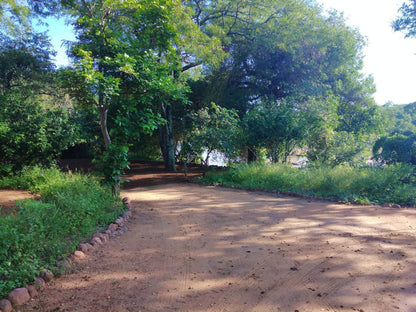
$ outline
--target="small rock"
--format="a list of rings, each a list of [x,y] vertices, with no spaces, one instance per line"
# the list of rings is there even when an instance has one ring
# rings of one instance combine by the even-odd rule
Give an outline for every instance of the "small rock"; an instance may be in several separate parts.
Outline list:
[[[99,236],[103,243],[107,242],[109,239],[108,235],[102,233],[100,236]]]
[[[111,232],[115,232],[118,228],[118,225],[114,223],[113,223],[108,226],[108,230],[113,231]]]
[[[38,293],[35,287],[36,286],[30,285],[26,287],[31,298],[35,297],[37,294]]]
[[[87,245],[88,251],[93,250],[94,250],[94,247],[89,243],[85,243],[86,247]]]
[[[98,237],[93,237],[91,241],[91,243],[93,246],[99,244],[97,245],[101,245],[103,244],[100,238]]]
[[[46,282],[50,282],[53,278],[54,276],[52,272],[48,270],[44,269],[41,272],[41,276],[45,281]]]
[[[11,312],[13,309],[12,304],[9,300],[5,299],[1,300],[0,301],[0,311],[5,312]]]
[[[78,250],[84,253],[88,252],[89,248],[88,248],[87,244],[83,243],[81,243],[77,245],[78,249]]]
[[[121,226],[124,222],[124,218],[119,217],[115,222],[117,225]]]
[[[45,286],[45,282],[44,279],[43,279],[39,277],[39,278],[36,279],[34,283],[35,288],[39,290],[40,289],[41,289]]]
[[[108,230],[107,229],[104,233],[108,235],[109,236],[111,236],[113,234],[112,231]]]
[[[103,235],[102,235],[105,239],[105,241],[108,241],[110,239],[110,235],[107,233],[103,233]]]
[[[108,241],[108,239],[106,235],[102,233],[95,233],[94,236],[95,237],[99,238],[101,241],[101,242],[106,243],[104,242]]]
[[[129,197],[124,197],[122,200],[123,204],[128,205],[130,205],[131,201]]]
[[[384,206],[382,207],[388,207],[392,206],[388,203],[386,203],[382,205]]]
[[[402,207],[398,204],[394,204],[390,207],[399,209]]]
[[[8,296],[8,300],[13,304],[11,305],[21,305],[29,301],[30,300],[30,296],[28,290],[25,288],[17,288],[11,292]]]
[[[83,259],[87,256],[84,254],[84,252],[78,250],[77,249],[74,253],[75,258],[79,259]]]

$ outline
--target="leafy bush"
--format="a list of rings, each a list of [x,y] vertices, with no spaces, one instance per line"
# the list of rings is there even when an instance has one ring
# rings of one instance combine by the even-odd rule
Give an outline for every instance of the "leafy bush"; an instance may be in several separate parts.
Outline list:
[[[29,96],[18,91],[10,91],[5,94],[0,94],[0,144],[1,148],[0,157],[2,161],[0,165],[0,175],[6,175],[19,170],[23,167],[37,164],[48,165],[65,149],[76,142],[77,128],[71,120],[68,112],[62,109],[56,108],[45,109],[36,98],[34,95]]]
[[[383,137],[376,141],[373,147],[374,158],[381,163],[391,164],[400,162],[403,163],[408,163],[416,166],[416,134],[412,134],[408,136],[400,135],[396,135],[389,137]]]
[[[110,186],[114,194],[118,195],[120,190],[120,184],[125,181],[119,176],[125,173],[125,169],[129,169],[128,152],[129,148],[125,145],[120,145],[112,144],[101,155],[93,160],[93,161],[100,170],[104,178],[103,182]]]
[[[103,227],[115,219],[123,210],[120,198],[114,197],[110,189],[103,187],[99,181],[93,177],[78,175],[66,175],[55,169],[42,170],[36,167],[22,172],[22,174],[14,179],[10,178],[0,180],[0,186],[18,187],[35,191],[42,196],[43,201],[25,200],[19,204],[18,214],[9,216],[0,220],[0,298],[6,296],[13,288],[23,286],[33,282],[34,277],[44,268],[50,269],[56,273],[60,271],[55,264],[69,253],[73,252],[79,242],[88,240],[94,231],[99,227]]]
[[[403,164],[390,165],[383,168],[379,167],[361,167],[339,166],[333,168],[320,166],[302,168],[298,169],[285,165],[269,164],[251,164],[242,166],[227,171],[217,172],[211,172],[206,175],[205,181],[215,183],[221,183],[246,187],[263,188],[277,190],[282,192],[289,191],[336,200],[352,201],[358,203],[395,203],[408,206],[416,205],[416,171],[414,166]]]

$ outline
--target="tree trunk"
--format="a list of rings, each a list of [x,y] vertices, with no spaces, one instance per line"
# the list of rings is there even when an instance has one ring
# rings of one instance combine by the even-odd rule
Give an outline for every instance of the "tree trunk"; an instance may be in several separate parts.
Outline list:
[[[111,145],[111,141],[107,126],[107,119],[108,109],[104,107],[99,107],[98,110],[99,110],[100,120],[100,126],[104,141],[105,147],[108,151],[108,147]]]
[[[251,163],[256,161],[257,159],[257,152],[255,148],[253,147],[248,147],[248,154],[247,159],[248,163]]]
[[[166,120],[166,123],[160,127],[160,134],[159,141],[166,170],[176,172],[175,157],[175,148],[173,132],[172,107],[172,106],[168,104],[162,103],[161,106],[162,117]]]

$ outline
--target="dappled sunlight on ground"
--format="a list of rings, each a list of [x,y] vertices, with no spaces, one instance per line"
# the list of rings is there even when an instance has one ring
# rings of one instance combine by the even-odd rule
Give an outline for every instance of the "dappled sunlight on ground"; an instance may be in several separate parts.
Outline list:
[[[111,241],[84,261],[82,270],[59,280],[47,290],[48,295],[34,303],[41,307],[38,311],[50,311],[57,307],[62,311],[89,311],[92,306],[97,311],[231,311],[239,312],[303,311],[416,311],[416,252],[414,245],[416,234],[416,210],[344,205],[257,193],[187,184],[167,184],[129,189],[123,192],[133,200],[133,216],[124,235]]]

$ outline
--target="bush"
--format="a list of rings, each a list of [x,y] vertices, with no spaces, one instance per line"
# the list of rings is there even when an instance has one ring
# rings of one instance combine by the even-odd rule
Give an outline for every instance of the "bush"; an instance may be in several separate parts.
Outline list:
[[[61,151],[74,144],[78,135],[78,130],[76,125],[71,119],[68,111],[58,108],[45,109],[35,95],[29,96],[18,91],[10,91],[0,95],[0,144],[1,148],[0,157],[2,161],[0,164],[0,176],[5,175],[19,171],[22,167],[36,164],[49,165],[58,157]]]
[[[43,268],[51,269],[56,274],[59,270],[56,264],[68,254],[74,251],[79,242],[88,240],[96,229],[105,226],[115,219],[122,212],[123,207],[119,198],[113,196],[111,190],[102,186],[98,180],[89,176],[75,175],[66,175],[55,169],[42,170],[38,167],[24,170],[21,175],[14,179],[10,178],[0,180],[0,186],[18,187],[35,191],[41,195],[43,201],[25,200],[19,204],[18,214],[9,216],[0,220],[0,298],[5,296],[14,288],[24,286],[32,282]]]
[[[281,192],[289,191],[336,200],[351,201],[358,203],[395,203],[408,206],[416,206],[416,188],[415,167],[410,165],[402,164],[391,165],[383,168],[379,167],[355,167],[345,166],[329,167],[319,166],[296,169],[286,165],[268,164],[250,164],[218,173],[211,172],[206,175],[205,181],[213,183],[221,183],[246,187],[263,188],[277,190]]]

